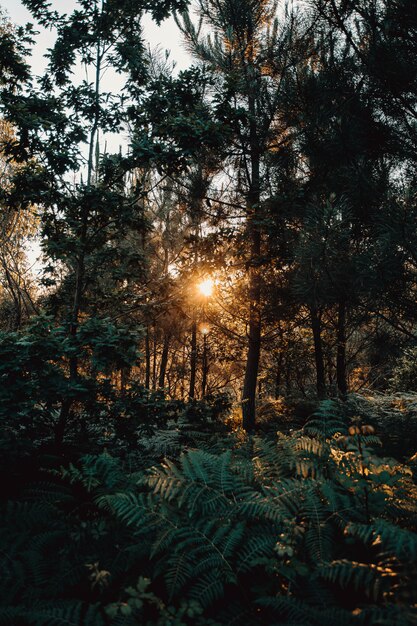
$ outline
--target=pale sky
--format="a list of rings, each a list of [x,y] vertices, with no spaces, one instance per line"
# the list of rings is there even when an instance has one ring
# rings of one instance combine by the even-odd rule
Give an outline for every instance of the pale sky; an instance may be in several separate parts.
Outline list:
[[[191,60],[181,40],[181,36],[173,18],[166,19],[159,27],[151,20],[149,16],[145,16],[143,20],[144,33],[145,41],[150,44],[151,48],[159,47],[163,50],[167,49],[171,51],[171,58],[176,61],[178,70],[184,69],[191,64]],[[40,27],[36,26],[36,30],[41,31],[33,55],[33,67],[35,74],[41,72],[44,66],[43,55],[48,47],[52,46],[54,39],[54,33],[46,30]],[[29,12],[22,4],[19,0],[0,0],[0,7],[5,9],[12,23],[19,25],[34,21]],[[76,0],[53,0],[52,7],[63,12],[71,12],[77,4]]]

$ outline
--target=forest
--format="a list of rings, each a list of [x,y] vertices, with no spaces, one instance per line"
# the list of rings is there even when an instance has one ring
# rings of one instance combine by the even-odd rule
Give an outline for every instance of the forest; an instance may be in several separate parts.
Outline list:
[[[411,0],[21,0],[32,21],[19,25],[0,7],[0,503],[0,626],[407,626],[417,624],[417,3]],[[179,69],[173,54],[146,40],[145,23],[172,24],[190,65]],[[40,70],[33,59],[45,33],[52,38]]]

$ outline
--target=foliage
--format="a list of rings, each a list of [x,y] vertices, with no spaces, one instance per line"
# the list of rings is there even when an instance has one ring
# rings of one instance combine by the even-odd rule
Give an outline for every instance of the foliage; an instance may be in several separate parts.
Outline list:
[[[128,461],[108,455],[88,456],[60,470],[43,470],[35,482],[26,486],[19,497],[12,498],[3,512],[2,543],[5,548],[3,600],[8,606],[1,615],[4,623],[13,615],[24,624],[56,623],[47,619],[71,618],[75,624],[100,624],[108,618],[115,624],[225,624],[236,618],[249,624],[286,623],[315,626],[340,621],[344,624],[411,624],[415,616],[410,606],[415,602],[414,574],[417,565],[416,512],[415,505],[416,490],[409,467],[375,453],[379,442],[371,426],[335,415],[335,405],[325,403],[306,427],[290,436],[248,438],[240,442],[230,435],[194,449],[186,449],[179,457],[148,468],[132,468]]]
[[[407,349],[406,351],[395,365],[392,372],[391,385],[392,389],[407,392],[415,392],[417,389],[416,383],[417,363],[417,348]]]
[[[283,6],[272,0],[198,0],[194,23],[186,0],[78,0],[68,13],[49,0],[22,0],[37,24],[55,33],[42,77],[32,77],[28,59],[37,34],[34,26],[14,27],[0,18],[0,470],[2,475],[0,513],[0,626],[218,626],[236,624],[298,626],[406,626],[417,623],[417,533],[415,346],[417,255],[416,26],[414,0],[315,0]],[[146,52],[142,18],[146,14],[159,23],[172,13],[195,64],[177,73],[168,54]],[[42,269],[29,266],[29,240],[42,246]],[[113,153],[106,148],[115,140],[124,144]]]
[[[80,422],[84,421],[81,407],[88,411],[90,423],[99,416],[112,396],[112,389],[108,373],[134,363],[138,357],[136,334],[121,326],[117,327],[108,320],[90,319],[75,338],[70,338],[65,327],[55,325],[51,317],[42,316],[32,319],[29,327],[20,333],[0,333],[1,370],[1,406],[0,413],[4,429],[22,437],[41,441],[53,436],[59,417],[59,410],[64,398],[75,398],[78,404],[78,423],[73,423],[73,428],[79,428]],[[75,355],[84,366],[83,371],[74,382],[68,374],[68,362]]]
[[[384,449],[388,454],[400,459],[408,459],[415,454],[417,438],[417,422],[416,418],[417,398],[415,393],[396,392],[391,394],[372,391],[367,391],[366,395],[352,394],[348,402],[351,414],[360,415],[363,420],[373,425],[380,434]]]

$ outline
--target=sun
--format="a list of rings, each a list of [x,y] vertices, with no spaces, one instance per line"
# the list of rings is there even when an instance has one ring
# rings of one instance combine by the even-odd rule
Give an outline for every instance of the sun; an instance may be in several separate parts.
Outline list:
[[[197,287],[199,291],[202,295],[206,297],[210,297],[212,295],[214,286],[214,282],[211,278],[207,278],[197,284]]]

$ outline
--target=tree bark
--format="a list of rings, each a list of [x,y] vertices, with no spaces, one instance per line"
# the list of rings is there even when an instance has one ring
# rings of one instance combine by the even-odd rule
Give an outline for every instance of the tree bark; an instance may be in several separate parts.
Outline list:
[[[131,366],[121,367],[120,383],[120,387],[121,395],[123,396],[125,395],[130,376],[131,370],[133,368],[129,367]]]
[[[182,351],[182,374],[180,377],[180,384],[181,400],[184,401],[185,397],[185,376],[186,362],[186,358],[185,351],[186,353],[186,348],[185,344],[183,344]],[[177,382],[177,381],[176,381],[175,386],[176,388]]]
[[[203,346],[202,369],[202,398],[204,398],[206,394],[207,386],[208,372],[209,366],[208,357],[207,334],[203,334]]]
[[[197,325],[195,319],[192,324],[191,343],[191,349],[190,370],[190,374],[189,399],[195,399],[195,387],[196,377],[197,355]]]
[[[10,293],[11,293],[15,308],[15,317],[13,325],[13,330],[16,331],[20,329],[22,321],[22,314],[21,297],[18,288],[16,290],[9,270],[7,266],[6,262],[3,262],[3,267],[8,285]]]
[[[153,350],[152,373],[152,390],[154,391],[156,390],[156,386],[157,380],[156,382],[157,374],[157,338],[156,325],[154,321],[153,328]]]
[[[149,326],[146,330],[145,341],[145,388],[150,389],[151,366],[150,342],[149,331]]]
[[[346,304],[344,301],[340,301],[338,307],[337,332],[337,347],[336,370],[336,377],[338,392],[341,399],[346,400],[348,388],[347,383],[346,360]]]
[[[158,384],[159,388],[163,389],[165,385],[165,379],[168,360],[169,350],[170,337],[169,333],[164,335],[164,340],[161,358],[160,365]]]
[[[281,395],[281,390],[282,372],[282,368],[283,356],[281,352],[277,361],[275,372],[274,389],[274,397],[277,401]]]
[[[251,175],[247,201],[247,231],[250,243],[249,280],[249,314],[248,347],[242,397],[242,426],[248,432],[254,432],[256,424],[256,393],[261,345],[261,285],[259,269],[259,262],[261,251],[261,234],[257,220],[259,216],[260,188],[260,155],[256,117],[256,96],[252,92],[249,98],[250,128]]]
[[[318,398],[322,399],[326,397],[326,390],[325,371],[323,347],[321,332],[322,332],[321,321],[317,309],[313,308],[310,311],[312,328],[314,343],[316,374],[316,385]]]

